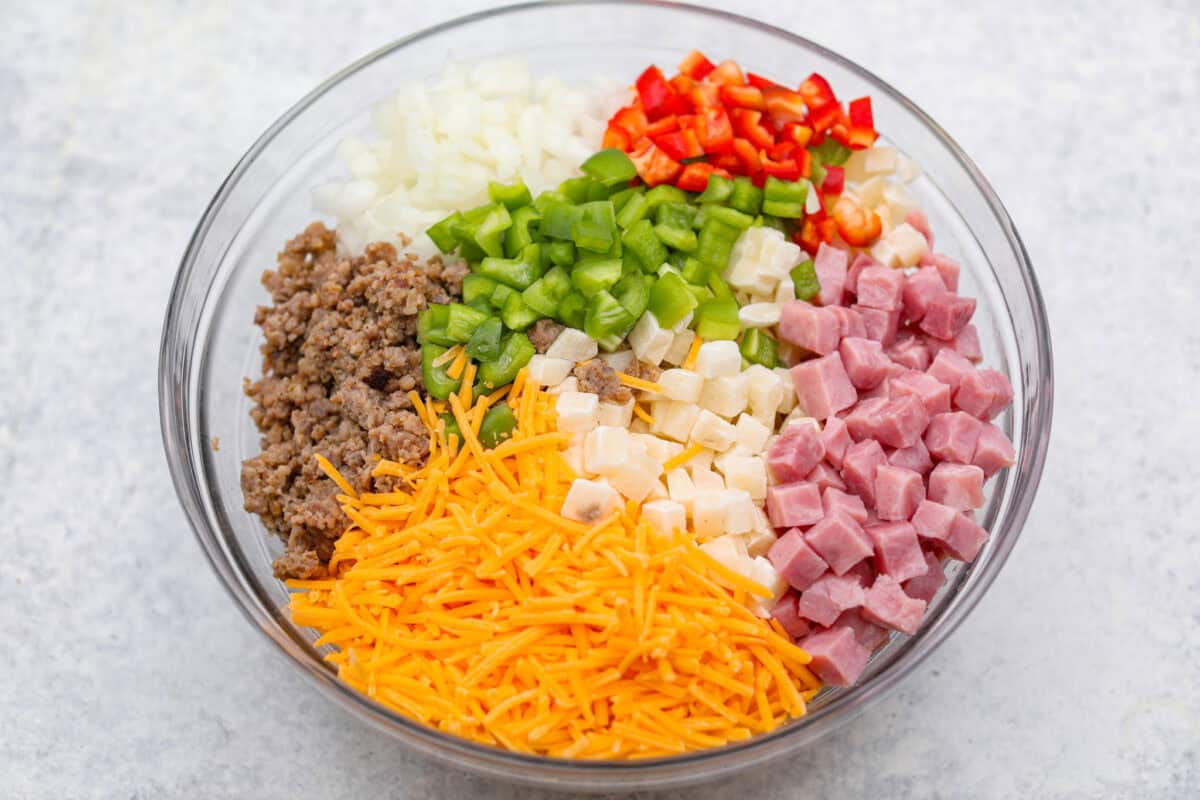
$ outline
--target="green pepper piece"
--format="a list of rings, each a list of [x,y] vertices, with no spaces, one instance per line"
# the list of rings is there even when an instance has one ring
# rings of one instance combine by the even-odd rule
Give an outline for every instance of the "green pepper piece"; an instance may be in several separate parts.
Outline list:
[[[628,332],[637,321],[608,291],[600,291],[591,297],[588,302],[584,331],[599,343],[601,348],[609,352],[615,351],[619,347]]]
[[[787,227],[783,220],[771,215],[760,215],[761,224],[765,227],[770,227],[783,233],[787,234]]]
[[[569,178],[565,180],[559,185],[558,190],[570,203],[577,205],[587,202],[590,185],[593,183],[592,179],[586,176]]]
[[[793,282],[796,299],[808,301],[819,294],[820,284],[812,259],[807,259],[791,270],[789,274]]]
[[[428,228],[426,232],[429,237],[442,253],[450,253],[458,246],[459,241],[454,232],[455,226],[461,222],[462,216],[460,212],[456,211]]]
[[[700,204],[713,203],[723,204],[727,203],[733,193],[734,181],[714,173],[710,173],[705,190],[695,199]]]
[[[464,276],[462,282],[462,294],[464,303],[471,305],[481,299],[485,301],[489,300],[498,283],[490,278],[479,274],[470,273]]]
[[[572,290],[572,284],[569,274],[561,267],[555,266],[522,293],[523,300],[528,306],[546,317],[554,316],[559,302]]]
[[[650,189],[646,194],[647,209],[648,213],[655,211],[660,204],[667,203],[679,203],[684,204],[688,203],[688,194],[682,190],[668,184],[660,184]]]
[[[696,216],[701,211],[697,207],[683,203],[669,203],[661,203],[657,208],[655,214],[655,221],[657,225],[682,229],[691,229]]]
[[[647,308],[651,286],[654,279],[643,274],[639,271],[621,278],[613,288],[611,293],[630,315],[636,319],[640,318]]]
[[[809,148],[810,151],[819,163],[826,165],[839,166],[845,163],[853,151],[831,138],[827,138],[819,145]]]
[[[778,366],[778,342],[763,330],[758,328],[750,328],[743,333],[739,348],[742,355],[747,361],[771,368]]]
[[[620,227],[620,214],[627,202],[635,196],[643,195],[645,190],[643,186],[632,186],[612,194],[609,199],[613,202],[614,210],[618,216],[618,224]]]
[[[700,231],[696,253],[696,258],[717,272],[723,272],[727,265],[732,248],[741,231],[734,227],[715,219],[707,219]]]
[[[627,229],[646,217],[651,211],[647,198],[647,194],[642,191],[628,198],[616,216],[617,225],[623,229]]]
[[[503,242],[504,234],[512,225],[512,219],[506,207],[498,202],[490,206],[487,213],[477,226],[474,233],[474,242],[486,255],[494,257],[501,257],[504,253]]]
[[[616,258],[578,263],[571,274],[571,281],[574,287],[581,291],[588,298],[613,286],[621,278],[622,262]]]
[[[459,441],[462,442],[462,433],[455,417],[450,413],[445,413],[439,416],[444,425],[444,429],[447,439],[452,435],[457,436]]]
[[[490,299],[491,306],[498,311],[502,310],[509,297],[517,293],[517,291],[510,287],[503,284],[498,284]]]
[[[540,265],[528,263],[523,257],[508,259],[492,257],[487,257],[482,260],[476,272],[517,290],[523,290],[533,283],[541,274]]]
[[[825,166],[822,165],[819,160],[814,158],[812,160],[809,179],[813,187],[821,187],[823,184],[828,172]]]
[[[542,219],[539,230],[542,235],[559,240],[571,240],[574,224],[581,214],[581,207],[557,200],[553,200],[546,203],[541,211]]]
[[[495,359],[499,355],[503,326],[501,320],[493,316],[484,321],[474,332],[466,345],[465,350],[468,356],[478,362],[483,362]]]
[[[519,370],[525,366],[536,351],[529,339],[524,333],[514,332],[503,338],[499,355],[493,360],[481,363],[478,370],[481,384],[489,391],[512,382]]]
[[[729,207],[746,214],[754,216],[760,214],[763,190],[754,185],[750,177],[740,176],[734,179],[732,192],[728,202]]]
[[[714,297],[713,292],[706,286],[700,286],[688,283],[684,285],[696,300],[698,304],[706,302]]]
[[[517,208],[511,212],[512,225],[505,235],[504,246],[505,256],[509,258],[517,257],[525,247],[535,242],[531,226],[542,217],[533,206],[528,205]]]
[[[550,262],[558,266],[569,267],[575,263],[576,259],[576,250],[573,242],[567,241],[546,242],[543,249],[547,254]]]
[[[582,330],[585,324],[586,316],[587,298],[577,290],[573,290],[560,302],[557,310],[556,319],[563,324],[569,327]]]
[[[429,306],[419,314],[417,337],[422,344],[429,343],[444,346],[449,346],[455,344],[454,340],[449,337],[446,332],[446,325],[450,308],[444,304],[435,304]]]
[[[581,166],[582,172],[605,186],[612,187],[631,181],[638,176],[636,167],[627,155],[619,149],[607,148],[596,153],[587,159]]]
[[[710,273],[710,268],[694,257],[687,257],[681,270],[681,274],[684,279],[690,283],[698,285],[706,285],[708,281]]]
[[[809,183],[804,180],[794,181],[784,181],[772,176],[768,176],[764,188],[763,213],[779,217],[794,219],[803,219]]]
[[[754,222],[754,217],[732,208],[722,206],[712,205],[706,208],[707,218],[713,219],[742,230],[748,229]]]
[[[706,285],[712,292],[714,297],[721,298],[733,298],[733,293],[720,274],[715,271],[710,271]]]
[[[605,200],[586,203],[580,206],[580,216],[572,223],[572,238],[578,248],[600,253],[608,253],[616,236],[617,227],[612,202]]]
[[[557,191],[551,190],[547,190],[540,193],[533,201],[533,205],[540,214],[545,215],[547,208],[552,205],[557,204],[571,205],[564,195]]]
[[[425,388],[429,395],[437,399],[443,400],[458,389],[461,383],[461,379],[451,379],[446,373],[449,363],[434,366],[433,361],[444,354],[448,348],[438,345],[427,343],[422,346],[422,377]]]
[[[679,251],[686,253],[691,253],[695,251],[698,245],[698,240],[695,232],[690,229],[673,227],[662,225],[655,225],[653,229],[656,236],[665,244]]]
[[[506,301],[501,313],[501,318],[506,328],[516,331],[521,331],[528,328],[544,315],[529,306],[524,300],[522,294],[514,292]]]
[[[672,328],[697,307],[698,301],[689,290],[687,285],[679,275],[674,273],[667,273],[660,276],[649,290],[648,307],[663,328]]]
[[[446,326],[446,335],[457,343],[464,343],[468,341],[476,328],[486,320],[489,315],[464,304],[458,303],[452,303],[449,307],[448,318]]]
[[[731,340],[736,339],[740,331],[737,300],[732,297],[716,297],[701,304],[696,311],[695,320],[696,335],[707,341],[716,340]]]
[[[643,219],[626,229],[622,237],[622,243],[635,254],[642,268],[648,272],[653,272],[667,260],[668,253],[666,248],[655,233],[654,227],[649,220]]]
[[[506,402],[501,401],[487,410],[481,423],[478,438],[481,445],[487,449],[491,449],[512,436],[512,432],[516,428],[517,420],[510,406]]]
[[[532,197],[530,191],[523,181],[519,181],[513,184],[506,185],[495,182],[489,182],[488,190],[491,201],[503,204],[510,212],[525,206],[529,206],[532,202]]]

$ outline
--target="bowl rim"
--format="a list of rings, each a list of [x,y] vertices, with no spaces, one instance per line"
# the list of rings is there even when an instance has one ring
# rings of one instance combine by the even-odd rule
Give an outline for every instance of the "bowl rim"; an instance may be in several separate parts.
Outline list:
[[[1027,251],[1005,207],[978,167],[940,125],[894,87],[857,63],[813,41],[772,24],[729,11],[664,0],[535,0],[483,10],[444,21],[383,45],[331,75],[285,111],[251,145],[218,187],[190,238],[171,289],[161,335],[158,366],[161,436],[173,484],[191,529],[218,578],[243,615],[315,684],[348,709],[362,713],[373,726],[395,735],[395,724],[405,729],[404,743],[426,754],[497,777],[552,786],[575,780],[595,781],[594,788],[617,788],[602,781],[618,776],[642,776],[660,787],[696,782],[735,766],[740,769],[771,760],[839,726],[882,698],[907,677],[955,631],[984,596],[1006,562],[1028,516],[1045,463],[1053,414],[1053,380],[1045,382],[1035,415],[1025,423],[1039,434],[1021,485],[1015,487],[1009,518],[1011,533],[996,546],[987,570],[968,594],[943,609],[938,619],[953,611],[950,619],[900,643],[895,662],[799,721],[737,743],[665,757],[630,760],[572,760],[507,751],[448,734],[398,714],[344,684],[310,646],[288,630],[266,626],[271,610],[262,607],[216,543],[201,532],[208,527],[203,490],[189,453],[192,431],[187,390],[178,398],[170,381],[173,333],[179,328],[179,313],[202,245],[217,213],[247,169],[285,127],[313,103],[356,72],[410,44],[485,19],[558,6],[651,6],[751,28],[807,49],[838,64],[889,97],[928,129],[970,178],[999,225],[1017,261],[1032,310],[1035,349],[1048,377],[1053,374],[1053,357],[1045,303]],[[833,716],[833,725],[797,736],[825,716]],[[193,352],[185,353],[183,373],[191,381]],[[550,778],[519,772],[523,767],[552,771]],[[455,756],[466,756],[467,763],[450,760]]]

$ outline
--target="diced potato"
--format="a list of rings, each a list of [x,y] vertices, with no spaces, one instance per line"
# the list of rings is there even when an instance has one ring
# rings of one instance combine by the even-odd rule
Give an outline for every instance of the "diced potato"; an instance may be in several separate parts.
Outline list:
[[[757,302],[741,306],[738,313],[739,321],[743,327],[764,328],[779,324],[781,313],[781,305],[771,302]]]
[[[690,434],[690,440],[716,452],[723,452],[731,447],[736,439],[736,430],[733,425],[719,417],[706,407],[697,414]]]
[[[760,507],[756,507],[753,524],[750,531],[741,536],[748,552],[751,556],[766,555],[777,538],[765,514]]]
[[[625,427],[601,425],[588,433],[584,445],[585,468],[590,472],[597,474],[609,474],[628,461],[630,454],[630,433]]]
[[[801,425],[805,424],[810,425],[820,431],[821,428],[820,423],[817,419],[807,416],[801,408],[794,408],[779,427],[779,432],[782,433],[794,425]]]
[[[689,403],[698,403],[705,380],[699,373],[678,368],[664,370],[659,376],[656,382],[663,388],[664,395],[672,400]]]
[[[711,469],[707,467],[699,467],[693,466],[690,470],[690,474],[695,487],[696,495],[716,493],[724,490],[725,486],[723,478]]]
[[[887,248],[881,248],[881,255],[888,257],[890,261],[879,261],[886,266],[893,267],[907,267],[916,266],[928,251],[928,242],[922,234],[906,222],[898,225],[894,228],[879,242],[872,249],[872,256],[875,257],[875,247],[886,244]]]
[[[777,409],[779,413],[788,414],[795,408],[797,401],[794,380],[789,369],[782,367],[777,367],[772,371],[779,377],[782,391],[782,398]]]
[[[621,508],[622,504],[619,493],[606,482],[579,478],[573,482],[564,501],[561,513],[566,518],[589,523],[602,520]]]
[[[650,501],[670,499],[668,493],[663,481],[660,479],[652,482],[650,491],[646,499]]]
[[[660,364],[673,341],[675,334],[671,331],[662,329],[653,313],[646,311],[628,335],[628,340],[635,356],[641,361],[656,366]]]
[[[595,393],[577,392],[560,393],[556,402],[557,426],[559,431],[570,432],[588,432],[598,424],[598,414],[599,398]]]
[[[743,534],[752,530],[754,522],[754,511],[756,507],[749,493],[742,489],[728,488],[721,495],[724,501],[725,514],[723,526],[726,532],[732,534]]]
[[[603,401],[599,402],[598,420],[599,424],[605,426],[615,426],[623,428],[628,428],[632,421],[633,411],[635,401],[632,396],[622,403],[618,403],[611,401]]]
[[[680,442],[687,442],[701,410],[695,405],[691,403],[683,403],[667,399],[660,399],[653,402],[652,411],[654,423],[651,427],[652,432]]]
[[[572,376],[566,378],[558,384],[549,388],[547,394],[558,395],[568,392],[578,392],[578,379]]]
[[[707,539],[722,535],[725,531],[725,523],[728,510],[729,499],[722,490],[718,492],[697,493],[693,503],[693,527],[696,534],[700,539]]]
[[[686,531],[687,516],[685,506],[673,500],[665,500],[661,499],[652,501],[643,505],[641,511],[642,518],[648,521],[657,532],[667,535],[677,532]]]
[[[628,499],[639,503],[648,496],[662,471],[661,465],[647,456],[641,455],[626,460],[620,465],[606,474],[606,478],[615,489]]]
[[[736,342],[729,340],[708,341],[700,346],[694,367],[695,371],[707,379],[722,377],[730,377],[738,375],[741,371],[741,355]]]
[[[530,359],[527,366],[529,379],[541,386],[555,386],[567,378],[574,367],[574,362],[565,359],[553,358],[540,354],[535,354]]]
[[[582,445],[572,445],[561,451],[562,458],[568,467],[576,476],[583,477],[589,475],[585,465],[584,452]]]
[[[664,354],[663,361],[668,364],[674,366],[682,365],[686,359],[695,337],[694,331],[684,329],[674,333],[671,345]]]
[[[765,618],[769,617],[771,612],[788,588],[786,581],[782,578],[768,559],[761,554],[748,559],[749,571],[742,573],[749,579],[764,586],[772,594],[765,598],[758,595],[750,595],[749,607],[758,616]]]
[[[736,417],[746,408],[748,400],[748,382],[744,375],[739,374],[734,376],[717,378],[706,380],[702,389],[699,402],[701,406],[723,417],[730,418]]]
[[[566,327],[551,344],[545,353],[546,357],[568,360],[574,364],[596,357],[598,350],[598,343],[581,330]]]
[[[624,349],[611,353],[601,353],[599,358],[615,371],[629,373],[636,359],[632,350],[628,349]]]
[[[780,281],[777,286],[772,301],[781,306],[796,299],[794,282],[790,277]]]
[[[666,478],[667,489],[670,499],[682,505],[690,516],[692,504],[696,494],[696,486],[685,468],[677,468],[667,473]]]
[[[747,414],[741,414],[735,424],[736,434],[735,451],[741,454],[752,455],[757,455],[763,452],[767,440],[771,433],[771,429],[757,418]]]
[[[725,536],[719,536],[700,545],[700,549],[713,559],[727,568],[741,574],[744,568],[743,562],[749,560],[743,544],[737,537]]]
[[[650,434],[637,434],[634,438],[637,443],[644,448],[645,454],[660,464],[681,453],[684,448],[682,444]]]
[[[761,365],[756,364],[748,368],[743,374],[747,380],[748,404],[753,414],[765,422],[768,418],[771,422],[767,427],[773,427],[774,416],[784,399],[785,391],[782,379],[776,372]],[[790,372],[787,376],[790,381]]]
[[[725,481],[728,489],[738,489],[747,492],[753,500],[760,502],[766,499],[767,481],[767,475],[763,458],[756,456],[727,455],[723,464]]]

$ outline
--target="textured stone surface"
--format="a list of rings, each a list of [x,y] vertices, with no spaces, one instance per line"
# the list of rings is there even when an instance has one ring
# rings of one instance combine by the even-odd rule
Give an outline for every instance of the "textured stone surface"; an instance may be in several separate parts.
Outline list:
[[[415,5],[350,0],[337,3],[23,3],[6,11],[0,33],[0,493],[5,546],[0,565],[1,760],[7,797],[542,797],[459,774],[414,758],[317,696],[233,609],[189,534],[167,477],[156,424],[155,371],[161,316],[178,258],[212,191],[254,137],[315,82],[384,41],[484,4],[451,1]],[[943,4],[920,0],[888,7],[740,2],[738,8],[826,43],[885,77],[930,113],[972,154],[1006,203],[1039,270],[1053,327],[1058,386],[1054,442],[1038,500],[1010,564],[968,622],[899,690],[842,730],[772,769],[670,797],[1194,797],[1200,794],[1200,500],[1194,463],[1200,447],[1200,356],[1195,137],[1200,123],[1200,13],[1193,2],[1087,3]]]

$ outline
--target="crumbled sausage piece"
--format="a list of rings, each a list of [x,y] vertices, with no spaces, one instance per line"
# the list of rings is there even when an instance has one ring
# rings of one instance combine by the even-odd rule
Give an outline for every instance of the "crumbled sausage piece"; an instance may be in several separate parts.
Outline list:
[[[579,383],[579,391],[596,393],[602,401],[611,401],[624,404],[632,395],[631,389],[621,384],[615,371],[602,359],[596,358],[578,365],[574,370],[574,374]]]
[[[528,331],[528,337],[538,353],[545,353],[564,329],[564,326],[549,319],[542,319],[535,323]]]

